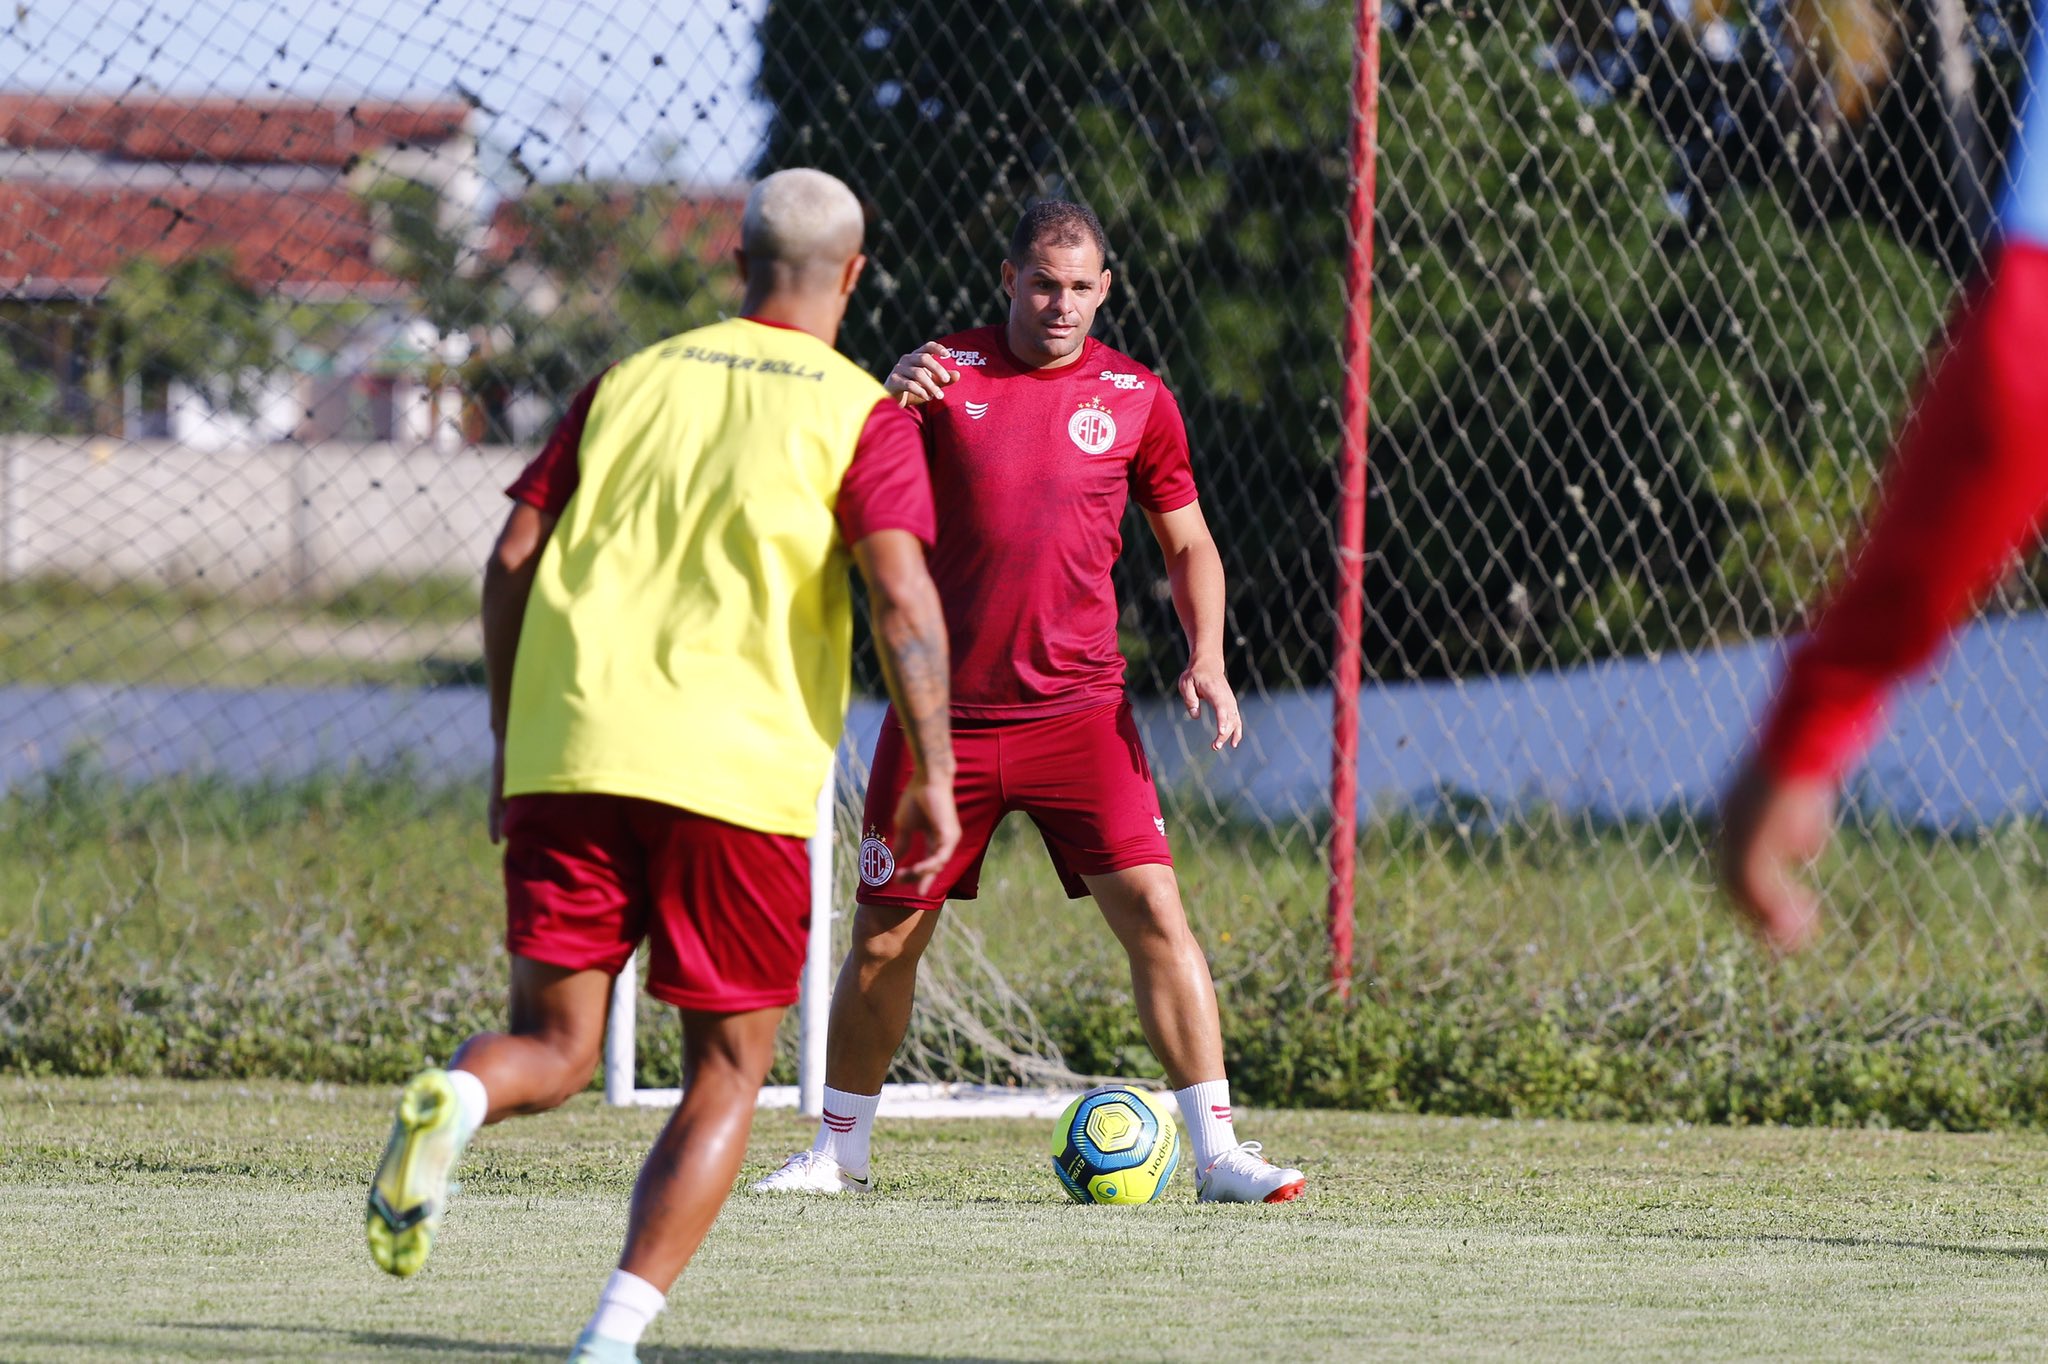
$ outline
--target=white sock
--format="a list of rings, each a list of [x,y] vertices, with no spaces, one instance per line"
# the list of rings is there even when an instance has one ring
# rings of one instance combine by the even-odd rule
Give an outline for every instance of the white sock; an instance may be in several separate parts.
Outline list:
[[[597,1309],[584,1329],[590,1334],[636,1347],[648,1327],[665,1306],[665,1294],[647,1281],[621,1269],[612,1273],[600,1295]]]
[[[1187,1137],[1193,1148],[1193,1170],[1198,1175],[1206,1171],[1218,1157],[1240,1144],[1236,1135],[1227,1080],[1219,1079],[1200,1083],[1175,1091]]]
[[[447,1072],[456,1096],[461,1140],[465,1142],[482,1126],[489,1109],[488,1097],[480,1078],[465,1070],[454,1069]]]
[[[871,1135],[880,1096],[852,1094],[826,1086],[823,1090],[823,1117],[812,1149],[834,1158],[841,1170],[857,1179],[865,1179],[869,1172]]]

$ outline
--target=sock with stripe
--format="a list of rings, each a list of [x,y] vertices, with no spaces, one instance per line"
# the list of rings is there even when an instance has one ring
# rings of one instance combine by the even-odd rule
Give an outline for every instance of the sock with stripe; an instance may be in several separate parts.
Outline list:
[[[852,1094],[826,1086],[823,1091],[823,1114],[813,1149],[834,1159],[842,1171],[856,1179],[867,1179],[869,1172],[871,1134],[880,1096]]]
[[[1193,1170],[1198,1176],[1207,1171],[1217,1158],[1240,1144],[1235,1129],[1227,1079],[1219,1079],[1200,1083],[1175,1091],[1186,1136],[1192,1147]]]

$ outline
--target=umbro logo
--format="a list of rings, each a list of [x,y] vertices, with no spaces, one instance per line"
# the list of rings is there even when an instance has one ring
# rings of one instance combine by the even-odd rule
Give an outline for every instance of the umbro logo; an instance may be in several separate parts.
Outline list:
[[[988,414],[990,403],[968,401],[964,404],[968,417],[973,420],[980,420]]]

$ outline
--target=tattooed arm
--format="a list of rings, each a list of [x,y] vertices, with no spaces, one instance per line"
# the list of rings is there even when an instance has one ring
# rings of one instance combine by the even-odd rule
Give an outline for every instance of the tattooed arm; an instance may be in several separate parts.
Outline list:
[[[940,599],[926,568],[922,543],[908,531],[883,529],[854,543],[852,552],[869,588],[873,626],[887,686],[915,765],[915,772],[895,814],[895,835],[902,840],[917,832],[926,836],[925,856],[907,868],[924,894],[958,845],[960,831],[951,793],[955,767],[949,728],[949,650]]]

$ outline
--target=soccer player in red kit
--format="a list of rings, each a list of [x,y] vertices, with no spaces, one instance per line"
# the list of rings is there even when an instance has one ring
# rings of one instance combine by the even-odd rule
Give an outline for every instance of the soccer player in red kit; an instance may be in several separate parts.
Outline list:
[[[2039,5],[2028,66],[2032,82],[2012,144],[1997,247],[1988,268],[1958,306],[1920,398],[1902,430],[1865,543],[1811,633],[1794,653],[1753,752],[1722,802],[1721,877],[1733,902],[1772,946],[1789,952],[1809,942],[1818,928],[1819,901],[1798,873],[1820,853],[1831,835],[1836,787],[1878,729],[1882,704],[1893,683],[1929,660],[1955,624],[1976,608],[2021,553],[2039,538],[2048,508],[2048,5]]]
[[[1213,983],[1182,906],[1160,804],[1125,691],[1112,578],[1126,502],[1135,497],[1162,548],[1191,653],[1178,690],[1191,718],[1210,706],[1216,750],[1239,743],[1242,722],[1223,662],[1224,584],[1221,560],[1199,507],[1179,405],[1155,373],[1088,335],[1111,281],[1102,226],[1090,210],[1049,200],[1024,213],[1001,271],[1011,303],[1006,323],[956,334],[903,357],[887,386],[918,406],[939,523],[931,559],[953,651],[952,715],[962,842],[929,891],[920,892],[895,870],[901,847],[889,818],[908,767],[901,729],[886,717],[871,768],[851,950],[835,988],[828,1045],[824,1115],[814,1146],[753,1186],[759,1191],[842,1192],[870,1189],[869,1137],[883,1079],[908,1026],[918,964],[946,899],[975,899],[988,840],[1005,813],[1023,810],[1036,824],[1069,897],[1092,895],[1129,957],[1137,1006],[1148,1040],[1177,1091],[1202,1201],[1285,1202],[1303,1192],[1302,1172],[1273,1165],[1234,1132]]]

